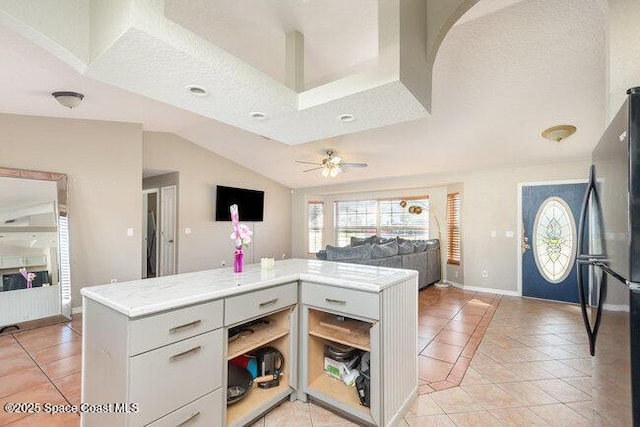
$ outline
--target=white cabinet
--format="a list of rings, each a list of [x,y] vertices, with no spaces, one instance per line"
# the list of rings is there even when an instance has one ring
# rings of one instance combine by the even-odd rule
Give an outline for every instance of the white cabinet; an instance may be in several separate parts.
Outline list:
[[[261,389],[254,383],[251,389],[243,399],[228,406],[226,413],[226,426],[246,426],[296,391],[297,387],[298,353],[297,327],[298,321],[298,282],[286,284],[225,299],[225,328],[228,329],[258,319],[260,323],[253,323],[248,327],[252,333],[246,335],[240,334],[238,338],[228,343],[227,352],[227,361],[240,355],[249,354],[254,350],[267,346],[277,349],[284,357],[284,369],[279,378],[279,386],[266,389]]]
[[[418,395],[417,336],[417,272],[361,266],[345,267],[337,263],[286,259],[268,274],[250,266],[242,276],[232,276],[224,269],[83,289],[83,357],[82,402],[89,404],[135,404],[136,412],[122,412],[120,407],[108,413],[81,413],[82,427],[195,426],[246,426],[288,398],[313,399],[350,417],[360,424],[384,426],[396,425]],[[285,365],[278,386],[266,389],[253,386],[243,398],[227,407],[226,402],[228,364],[230,360],[266,346],[275,348],[284,357]],[[370,352],[370,408],[361,405],[355,390],[324,374],[324,350],[327,343],[345,344]],[[229,331],[243,325],[249,333],[236,335],[230,341]]]
[[[397,286],[385,288],[380,294],[319,284],[301,282],[302,319],[301,382],[303,391],[313,400],[317,400],[364,423],[382,426],[395,425],[417,395],[418,385],[418,367],[415,355],[417,340],[417,286]],[[370,354],[370,408],[361,404],[356,389],[324,373],[324,363],[325,345],[337,343],[357,348]]]
[[[34,255],[22,256],[8,255],[6,256],[0,256],[0,269],[19,268],[25,267],[40,266],[46,266],[47,264],[46,255]]]
[[[193,425],[222,426],[222,404],[223,366],[225,343],[222,325],[223,315],[223,301],[219,300],[181,308],[133,320],[120,313],[84,297],[84,312],[82,402],[97,405],[116,403],[136,404],[137,412],[82,413],[81,420],[82,427],[120,426],[135,427],[147,425],[180,425],[173,420]],[[207,407],[212,403],[217,403],[218,407]]]

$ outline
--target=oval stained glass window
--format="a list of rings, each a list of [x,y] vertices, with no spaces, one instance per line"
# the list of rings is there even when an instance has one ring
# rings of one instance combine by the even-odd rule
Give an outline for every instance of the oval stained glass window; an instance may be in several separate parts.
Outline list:
[[[567,277],[571,270],[575,259],[576,247],[575,239],[576,229],[575,222],[570,208],[563,199],[556,197],[550,197],[542,203],[537,213],[533,227],[533,254],[538,270],[545,279],[552,283],[560,283]]]

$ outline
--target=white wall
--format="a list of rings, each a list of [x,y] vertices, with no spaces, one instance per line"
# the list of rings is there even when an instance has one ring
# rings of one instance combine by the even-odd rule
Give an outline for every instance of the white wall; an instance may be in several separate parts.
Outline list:
[[[261,257],[268,256],[280,258],[284,255],[291,258],[291,190],[284,186],[173,134],[168,133],[144,132],[144,168],[151,170],[179,171],[178,198],[178,272],[187,272],[220,267],[223,260],[231,267],[234,247],[230,238],[231,230],[231,222],[215,222],[215,193],[216,185],[220,185],[265,191],[265,205],[264,222],[246,223],[254,230],[254,239],[249,249],[245,254],[245,263],[259,262]],[[184,229],[191,228],[192,234],[185,234]]]
[[[517,268],[519,240],[516,234],[513,239],[505,237],[505,231],[517,232],[517,193],[518,183],[529,182],[586,179],[590,162],[586,160],[567,163],[433,175],[424,175],[382,180],[376,180],[360,183],[311,188],[295,190],[293,220],[294,256],[306,257],[306,201],[317,195],[324,195],[352,193],[385,194],[390,191],[396,195],[411,190],[420,193],[426,192],[432,196],[432,205],[444,223],[446,204],[446,193],[463,189],[462,206],[462,262],[459,277],[447,277],[447,279],[468,286],[485,287],[500,291],[517,292]],[[487,278],[481,277],[483,268],[490,274]],[[450,275],[454,275],[455,269],[443,269]],[[491,229],[496,231],[496,238],[490,238]],[[446,243],[443,235],[443,255]]]
[[[0,115],[0,127],[2,134],[0,145],[0,166],[5,167],[63,173],[68,174],[72,307],[81,306],[80,287],[104,284],[115,278],[119,281],[140,278],[141,246],[138,238],[141,228],[141,209],[142,132],[139,124],[10,115]],[[134,228],[134,237],[127,237],[126,228]]]

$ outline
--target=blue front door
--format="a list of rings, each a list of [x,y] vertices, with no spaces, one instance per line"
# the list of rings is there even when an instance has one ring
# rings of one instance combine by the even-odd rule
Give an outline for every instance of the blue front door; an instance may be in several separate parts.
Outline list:
[[[522,296],[577,303],[578,295],[575,264],[577,240],[576,236],[581,206],[586,189],[586,184],[574,184],[534,185],[522,187],[523,239],[522,252]]]

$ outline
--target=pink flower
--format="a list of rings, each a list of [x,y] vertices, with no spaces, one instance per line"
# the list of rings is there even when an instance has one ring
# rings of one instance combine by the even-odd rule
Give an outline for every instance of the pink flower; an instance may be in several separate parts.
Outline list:
[[[237,205],[231,205],[230,209],[232,221],[233,231],[229,237],[234,241],[236,247],[247,246],[251,241],[252,232],[249,227],[244,224],[240,224],[238,221],[239,216],[238,211]]]

